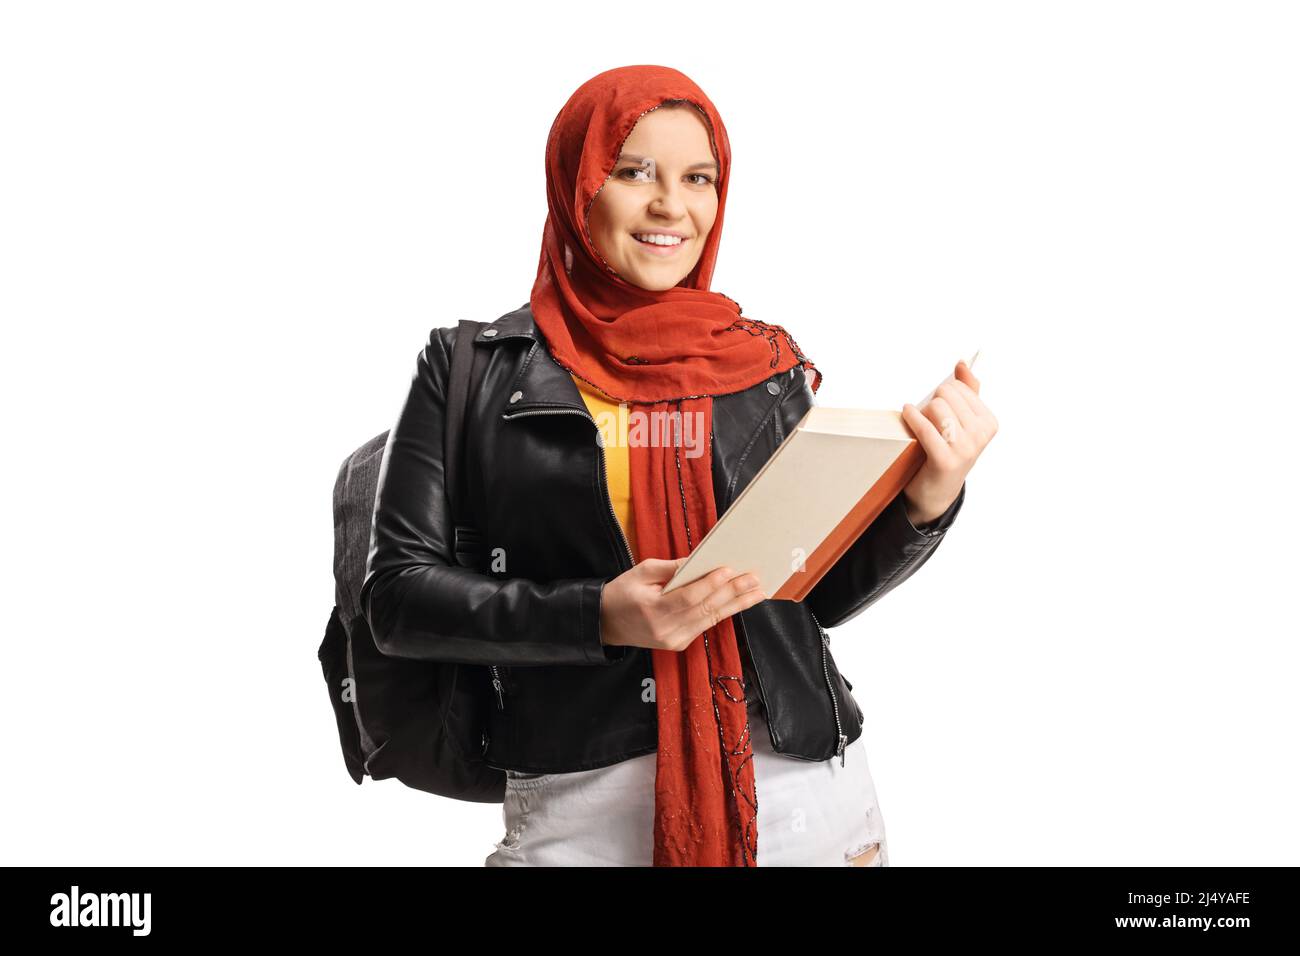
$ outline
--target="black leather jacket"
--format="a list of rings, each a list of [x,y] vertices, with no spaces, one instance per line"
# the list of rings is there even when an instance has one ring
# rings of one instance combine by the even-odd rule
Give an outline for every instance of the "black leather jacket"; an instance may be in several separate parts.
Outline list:
[[[465,459],[470,511],[481,534],[482,572],[456,565],[442,469],[445,390],[456,327],[434,329],[419,358],[409,393],[389,442],[380,474],[368,566],[360,599],[379,649],[389,655],[484,665],[484,683],[495,677],[483,755],[493,767],[536,773],[567,772],[600,767],[657,749],[657,721],[651,652],[644,648],[603,645],[599,613],[603,585],[634,565],[610,501],[596,425],[568,372],[553,361],[527,305],[480,329],[475,347],[490,350],[479,389],[468,399]],[[922,531],[912,525],[900,494],[801,602],[768,599],[734,616],[748,690],[759,693],[774,750],[791,757],[825,761],[861,735],[863,715],[829,650],[827,629],[851,620],[915,572],[933,554],[964,500],[965,485],[950,509]],[[738,392],[714,398],[712,449],[716,505],[721,516],[815,401],[799,366]]]

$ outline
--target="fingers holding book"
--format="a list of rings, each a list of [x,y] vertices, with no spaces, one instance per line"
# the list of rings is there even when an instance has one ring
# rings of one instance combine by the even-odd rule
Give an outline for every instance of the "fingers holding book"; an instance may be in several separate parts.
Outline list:
[[[931,521],[943,514],[956,498],[969,472],[998,429],[997,419],[979,395],[980,383],[965,361],[958,361],[952,376],[941,382],[920,407],[908,403],[903,406],[902,418],[926,451],[926,461],[904,489],[909,515],[915,524]]]
[[[722,567],[664,594],[663,587],[687,558],[674,559],[646,559],[607,583],[602,590],[601,611],[601,639],[603,644],[633,646],[679,651],[685,649],[702,633],[726,618],[767,599],[755,575]]]

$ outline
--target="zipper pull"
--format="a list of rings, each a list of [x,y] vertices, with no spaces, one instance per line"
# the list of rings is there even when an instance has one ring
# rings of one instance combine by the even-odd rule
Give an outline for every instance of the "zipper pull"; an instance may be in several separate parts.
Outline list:
[[[837,751],[841,758],[841,766],[845,767],[846,755],[845,749],[848,736],[842,733],[839,736],[839,743]]]
[[[498,700],[498,706],[500,710],[504,710],[503,693],[503,686],[494,666],[492,670],[493,675],[492,684],[496,692]]]

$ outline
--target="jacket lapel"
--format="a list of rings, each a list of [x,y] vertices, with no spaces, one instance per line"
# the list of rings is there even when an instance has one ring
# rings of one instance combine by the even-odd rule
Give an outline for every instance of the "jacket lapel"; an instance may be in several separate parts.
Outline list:
[[[530,411],[571,410],[589,416],[589,411],[569,372],[552,359],[537,329],[529,305],[525,306],[504,316],[480,330],[476,338],[476,343],[491,344],[513,338],[526,338],[532,343],[526,354],[505,398],[501,411],[503,419],[509,420]]]

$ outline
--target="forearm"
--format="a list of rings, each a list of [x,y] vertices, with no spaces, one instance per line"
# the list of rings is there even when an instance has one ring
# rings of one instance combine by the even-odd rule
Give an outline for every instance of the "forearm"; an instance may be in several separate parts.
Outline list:
[[[605,578],[571,578],[543,583],[520,578],[500,580],[462,567],[410,564],[394,566],[369,576],[361,596],[377,648],[392,656],[486,665],[602,664],[622,657],[626,649],[601,644],[600,601]]]

